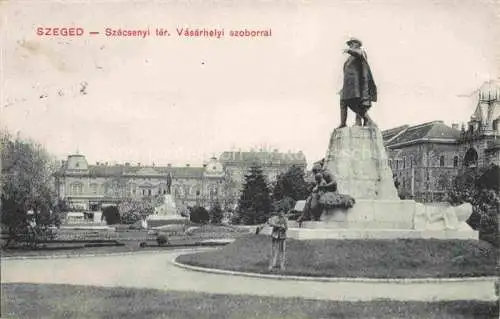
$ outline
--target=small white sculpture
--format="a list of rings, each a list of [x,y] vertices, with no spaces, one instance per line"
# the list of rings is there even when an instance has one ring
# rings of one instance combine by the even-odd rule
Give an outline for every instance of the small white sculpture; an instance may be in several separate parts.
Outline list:
[[[472,213],[472,204],[466,203],[455,207],[448,204],[446,205],[425,205],[418,203],[414,218],[414,225],[415,229],[426,230],[473,230],[466,222]]]

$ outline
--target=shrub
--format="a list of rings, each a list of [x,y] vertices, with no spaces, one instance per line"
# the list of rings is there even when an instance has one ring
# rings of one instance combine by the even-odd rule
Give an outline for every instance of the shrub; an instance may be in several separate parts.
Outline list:
[[[241,222],[241,216],[238,212],[234,212],[231,216],[230,219],[230,223],[233,225],[239,225]]]
[[[448,191],[447,196],[449,202],[453,205],[458,205],[467,202],[473,205],[473,213],[467,222],[473,228],[479,231],[479,238],[497,246],[499,245],[499,226],[498,221],[500,213],[500,196],[498,195],[500,188],[498,174],[499,170],[498,166],[494,165],[483,169],[465,169],[459,172],[453,183],[453,187]]]
[[[191,208],[190,215],[190,221],[194,223],[199,223],[203,224],[208,222],[209,220],[209,214],[207,210],[203,207],[199,206],[194,206],[196,207]]]
[[[292,198],[290,197],[284,197],[283,199],[276,201],[273,204],[274,211],[281,211],[288,212],[294,208],[295,206],[296,201]]]
[[[141,217],[137,212],[128,212],[121,216],[121,223],[131,225],[129,224],[133,224],[139,221],[140,221]]]
[[[223,213],[219,203],[217,203],[211,208],[210,213],[210,220],[211,224],[220,224],[222,220],[223,216]]]
[[[120,223],[121,219],[119,212],[118,207],[114,206],[108,206],[103,209],[103,211],[102,215],[104,219],[108,225],[112,225]]]
[[[411,193],[411,192],[406,189],[398,189],[398,197],[402,200],[408,199],[412,199],[413,197]]]
[[[157,236],[156,240],[159,246],[162,246],[168,244],[168,237],[164,234],[162,233]]]

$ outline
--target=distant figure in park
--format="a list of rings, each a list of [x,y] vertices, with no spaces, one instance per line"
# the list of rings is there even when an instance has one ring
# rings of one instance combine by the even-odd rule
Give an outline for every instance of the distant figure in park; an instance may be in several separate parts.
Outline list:
[[[271,260],[270,259],[269,271],[278,266],[278,259],[279,261],[279,268],[283,270],[285,267],[285,257],[287,230],[288,229],[287,220],[286,216],[284,214],[284,210],[280,208],[277,214],[273,216],[269,219],[267,223],[272,229],[271,237],[272,241]]]
[[[377,88],[368,62],[366,53],[362,48],[362,43],[359,39],[351,38],[346,43],[349,47],[343,52],[350,55],[344,65],[343,70],[344,75],[343,82],[343,87],[340,93],[341,122],[339,128],[346,126],[347,116],[349,107],[356,115],[356,125],[361,126],[375,126],[375,124],[369,116],[367,112],[371,108],[372,102],[377,102]]]

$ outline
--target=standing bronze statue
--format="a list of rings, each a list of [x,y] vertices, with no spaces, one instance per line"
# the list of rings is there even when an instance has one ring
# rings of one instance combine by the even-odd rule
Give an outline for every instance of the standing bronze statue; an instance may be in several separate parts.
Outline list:
[[[172,180],[172,176],[171,172],[168,172],[166,179],[167,187],[167,194],[171,194],[171,188]]]
[[[341,122],[339,128],[346,126],[348,108],[352,110],[356,115],[356,125],[363,126],[375,126],[375,124],[369,116],[367,112],[371,108],[372,102],[377,102],[377,88],[368,62],[366,53],[362,48],[362,43],[359,39],[351,38],[346,43],[349,47],[343,52],[350,55],[344,65],[343,70],[344,75],[343,82],[343,87],[340,93]]]

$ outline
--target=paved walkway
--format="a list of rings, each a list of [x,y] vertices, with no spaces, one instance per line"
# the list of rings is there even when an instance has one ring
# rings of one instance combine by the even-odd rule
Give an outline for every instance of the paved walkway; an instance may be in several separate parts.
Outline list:
[[[2,283],[46,283],[88,285],[107,287],[121,287],[152,288],[165,290],[207,292],[207,293],[269,296],[284,297],[298,297],[325,300],[372,300],[382,298],[398,300],[461,300],[465,299],[488,300],[496,300],[493,282],[451,283],[382,283],[287,281],[281,280],[233,276],[196,272],[177,267],[171,262],[180,254],[187,251],[171,251],[158,253],[146,253],[116,256],[101,256],[47,259],[1,260],[1,275]]]

